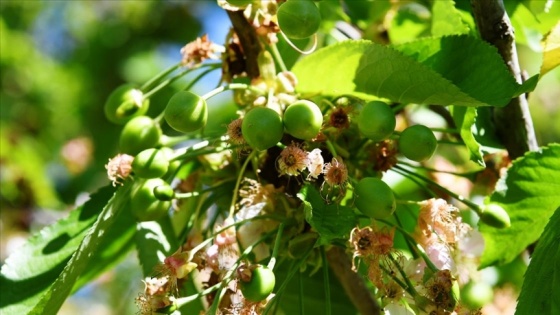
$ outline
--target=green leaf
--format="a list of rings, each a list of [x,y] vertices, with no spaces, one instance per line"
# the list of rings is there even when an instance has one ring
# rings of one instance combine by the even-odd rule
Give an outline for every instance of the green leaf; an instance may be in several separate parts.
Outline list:
[[[520,86],[511,75],[494,47],[474,37],[462,35],[437,38],[429,38],[393,47],[385,46],[363,40],[342,42],[319,50],[298,62],[292,70],[298,78],[298,91],[304,93],[320,93],[326,95],[334,95],[349,94],[364,98],[381,97],[397,102],[422,104],[476,106],[490,105],[495,106],[504,106],[515,96],[521,92]]]
[[[83,239],[80,245],[60,275],[49,289],[45,293],[29,314],[56,314],[71,291],[79,276],[83,273],[104,239],[110,236],[109,232],[111,227],[116,220],[118,214],[126,205],[129,199],[131,183],[129,182],[119,189],[103,209],[92,227]]]
[[[133,249],[135,230],[135,222],[128,203],[117,215],[116,220],[110,229],[108,229],[97,249],[94,253],[88,264],[74,286],[73,291],[75,291],[99,276],[103,272],[110,269],[121,261]]]
[[[68,217],[42,229],[39,233],[33,236],[16,252],[7,258],[0,272],[0,281],[1,287],[10,289],[0,294],[0,313],[11,314],[28,314],[37,303],[45,291],[49,289],[62,271],[67,262],[78,247],[81,241],[103,207],[113,195],[115,189],[111,186],[107,186],[92,194],[90,200],[70,213]]]
[[[548,72],[560,65],[560,20],[545,37],[543,43],[544,48],[543,55],[543,61],[540,72],[541,77]]]
[[[410,3],[400,5],[394,17],[391,21],[391,25],[387,31],[389,36],[390,42],[395,43],[401,43],[410,41],[425,36],[429,36],[430,20],[430,13],[427,8],[420,4],[412,2]]]
[[[319,315],[326,314],[325,305],[325,293],[324,289],[325,283],[322,272],[316,272],[312,275],[309,274],[311,268],[307,268],[306,272],[299,272],[290,280],[285,288],[279,295],[278,307],[282,314],[300,314],[300,303],[304,311],[302,314],[310,315],[317,314]],[[329,270],[330,274],[329,277],[331,314],[356,314],[357,311],[333,273]],[[277,279],[284,279],[288,276],[289,270],[286,264],[282,264],[273,270]],[[300,296],[300,284],[304,293],[304,296]]]
[[[353,210],[349,207],[336,204],[326,204],[318,191],[312,185],[306,185],[299,191],[298,196],[303,202],[306,220],[319,234],[319,238],[318,245],[325,244],[330,244],[332,240],[339,239],[343,239],[347,238],[350,232],[357,225],[357,218]]]
[[[480,145],[476,140],[472,132],[472,128],[476,120],[477,114],[477,108],[453,106],[452,109],[452,114],[456,125],[459,129],[461,137],[465,143],[470,153],[470,159],[481,166],[485,166]]]
[[[484,224],[480,224],[480,230],[485,240],[485,249],[481,259],[481,268],[498,263],[506,263],[511,261],[529,245],[538,239],[551,216],[560,203],[560,144],[552,144],[536,152],[530,152],[514,161],[512,166],[502,178],[497,183],[495,192],[485,201],[486,204],[493,203],[501,206],[508,212],[511,222],[511,227],[503,229],[494,228]]]
[[[469,28],[463,20],[460,12],[455,7],[455,2],[451,0],[441,0],[437,1],[434,1],[432,5],[432,19],[431,32],[433,36],[440,36],[458,34],[466,34],[470,32]]]
[[[135,240],[139,261],[142,266],[143,274],[146,277],[154,275],[154,267],[178,249],[179,245],[172,226],[170,216],[164,216],[163,218],[157,221],[151,221],[138,223]]]
[[[550,314],[560,314],[560,309],[558,304],[560,300],[560,290],[558,290],[560,282],[560,208],[557,208],[543,232],[532,256],[531,261],[525,274],[525,278],[516,311],[515,315]]]

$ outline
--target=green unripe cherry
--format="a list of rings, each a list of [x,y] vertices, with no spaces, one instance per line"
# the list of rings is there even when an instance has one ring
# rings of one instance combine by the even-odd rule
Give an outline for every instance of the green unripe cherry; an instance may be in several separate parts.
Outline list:
[[[362,109],[358,117],[358,127],[361,133],[366,137],[376,142],[378,142],[387,139],[394,131],[396,124],[396,118],[390,106],[385,103],[378,101],[373,101],[366,104]]]
[[[255,107],[248,112],[243,119],[242,124],[242,134],[247,143],[254,149],[259,150],[265,150],[277,144],[282,138],[284,130],[282,119],[278,113],[270,108],[262,107]]]
[[[143,150],[157,146],[162,135],[161,127],[151,118],[147,116],[139,116],[133,118],[125,124],[119,138],[119,142],[120,152],[135,155]]]
[[[323,123],[323,116],[319,107],[313,102],[306,100],[299,100],[287,107],[284,113],[283,121],[287,132],[296,138],[304,140],[309,140],[315,138],[320,131]]]
[[[166,154],[161,150],[155,149],[147,149],[137,154],[132,163],[132,170],[136,176],[143,178],[155,178],[163,176],[168,171],[169,165],[169,161]]]
[[[156,198],[153,192],[154,188],[159,186],[168,185],[166,182],[159,178],[154,178],[150,179],[136,182],[132,190],[131,201],[131,210],[134,216],[140,221],[149,221],[156,220],[164,216],[168,211],[171,205],[171,201],[162,201]]]
[[[396,208],[396,201],[392,189],[384,182],[377,178],[371,177],[367,177],[360,180],[354,190],[355,196],[354,205],[364,214],[375,219],[385,219],[392,215]]]
[[[277,13],[278,23],[281,30],[287,37],[297,39],[302,39],[310,37],[318,31],[321,21],[321,15],[319,10],[315,4],[310,0],[290,0],[280,5]]]
[[[240,288],[243,295],[247,300],[254,302],[258,302],[263,300],[267,298],[273,290],[275,285],[275,276],[273,272],[270,268],[261,265],[257,265],[255,269],[252,270],[252,274],[250,280],[247,282],[240,280]]]
[[[480,221],[481,221],[490,226],[498,228],[506,228],[511,226],[510,218],[508,214],[504,208],[498,204],[490,203],[491,204],[482,205],[480,208],[481,213],[480,214]]]
[[[431,130],[427,127],[423,125],[415,125],[407,128],[402,132],[399,138],[399,151],[406,157],[411,160],[420,162],[429,159],[435,151],[437,147],[437,139]]]
[[[173,189],[170,185],[166,184],[167,185],[163,185],[155,187],[153,191],[154,195],[158,200],[165,201],[169,201],[175,198],[175,192]]]
[[[193,132],[202,128],[207,124],[208,112],[206,101],[200,96],[188,91],[180,91],[171,97],[164,111],[164,118],[169,125],[176,130],[185,133]]]
[[[143,99],[143,93],[132,84],[124,84],[115,89],[109,96],[104,105],[104,112],[107,119],[116,124],[124,124],[134,117],[144,115],[147,111],[149,107],[149,99]]]

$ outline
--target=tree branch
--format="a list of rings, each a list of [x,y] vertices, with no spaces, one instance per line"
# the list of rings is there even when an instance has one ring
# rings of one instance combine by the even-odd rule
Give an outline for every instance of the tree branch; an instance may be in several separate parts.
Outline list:
[[[262,49],[255,29],[247,20],[244,15],[242,10],[236,11],[232,11],[226,10],[226,11],[241,44],[246,60],[246,72],[250,78],[257,78],[260,74],[257,61],[257,58]]]
[[[503,4],[503,0],[471,0],[474,17],[481,36],[484,40],[496,47],[510,71],[518,83],[522,83],[522,77],[517,55],[515,43],[514,30]],[[509,104],[502,108],[494,108],[494,121],[496,125],[498,136],[505,145],[511,158],[513,159],[522,155],[528,150],[534,151],[538,149],[538,145],[534,131],[532,119],[530,114],[526,95],[523,94],[516,98],[513,98]]]
[[[339,281],[342,285],[349,298],[356,307],[360,314],[375,315],[381,314],[381,310],[380,307],[371,295],[369,290],[365,285],[362,278],[357,273],[353,272],[350,259],[343,249],[337,246],[333,246],[326,254],[329,262],[330,267]]]

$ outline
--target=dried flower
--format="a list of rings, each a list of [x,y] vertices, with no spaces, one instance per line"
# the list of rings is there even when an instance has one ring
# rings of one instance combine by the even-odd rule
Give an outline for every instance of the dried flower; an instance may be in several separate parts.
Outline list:
[[[386,140],[379,142],[375,143],[375,147],[372,153],[373,163],[373,170],[385,172],[390,169],[397,164],[397,150],[392,140]]]
[[[281,175],[296,176],[307,167],[309,161],[307,153],[298,146],[293,143],[282,150],[279,157],[277,161],[278,165],[278,170]]]
[[[441,313],[446,313],[445,311],[449,312],[453,310],[456,304],[458,297],[453,296],[454,293],[452,289],[453,287],[453,281],[456,281],[456,279],[452,277],[451,272],[445,269],[444,270],[440,270],[433,274],[432,276],[424,285],[426,289],[427,297],[434,302],[437,310],[444,311]]]
[[[348,114],[352,109],[351,107],[347,106],[343,107],[338,107],[331,111],[331,112],[329,116],[328,124],[333,127],[340,130],[349,128],[350,126],[350,119]]]
[[[109,163],[104,166],[107,170],[108,178],[112,181],[112,185],[116,186],[117,184],[122,185],[122,181],[124,181],[130,174],[132,169],[131,164],[135,157],[125,154],[119,154],[112,159],[109,159]]]
[[[241,145],[246,143],[245,139],[243,138],[242,129],[242,118],[238,118],[229,123],[227,127],[227,134],[231,143],[235,145]]]
[[[221,46],[215,44],[208,39],[208,35],[205,34],[181,48],[182,60],[182,64],[185,66],[190,67],[194,65],[202,63],[205,59],[220,59],[215,53],[220,52],[224,52],[225,49]]]
[[[355,228],[351,231],[350,241],[354,248],[354,252],[352,262],[353,263],[352,270],[356,271],[355,258],[360,256],[368,265],[368,278],[380,289],[385,289],[385,283],[383,280],[383,273],[388,271],[393,272],[393,260],[390,259],[390,254],[397,253],[393,247],[394,229],[384,228],[380,230],[375,227]]]
[[[325,164],[323,173],[325,177],[325,182],[332,187],[333,186],[341,186],[347,182],[348,178],[348,172],[345,164],[341,161],[335,157],[334,157],[330,163]]]
[[[323,173],[324,161],[324,160],[321,154],[321,150],[317,148],[307,154],[308,162],[307,168],[309,172],[307,179],[308,180],[310,180],[317,179],[319,175]]]
[[[418,221],[418,227],[423,234],[429,237],[433,230],[445,243],[452,244],[456,243],[460,237],[465,235],[470,228],[469,226],[461,222],[461,219],[458,215],[459,210],[442,199],[429,199],[421,203]]]

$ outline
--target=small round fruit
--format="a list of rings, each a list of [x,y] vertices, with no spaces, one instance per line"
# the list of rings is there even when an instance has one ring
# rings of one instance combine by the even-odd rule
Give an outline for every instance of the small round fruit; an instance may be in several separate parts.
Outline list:
[[[175,198],[175,193],[173,189],[170,185],[166,184],[165,185],[161,185],[154,188],[153,192],[155,197],[159,200],[164,201],[169,201]]]
[[[471,310],[475,310],[480,308],[489,303],[493,300],[493,291],[492,287],[488,284],[484,282],[477,282],[469,281],[461,290],[461,302]]]
[[[265,150],[277,144],[282,139],[284,128],[282,119],[278,113],[270,108],[262,107],[255,107],[246,114],[242,122],[242,134],[246,141],[253,149],[260,150]]]
[[[168,184],[160,178],[154,178],[137,182],[133,188],[130,202],[132,214],[140,221],[151,221],[156,220],[164,216],[168,211],[171,205],[171,201],[160,201],[154,196],[153,189],[156,187]]]
[[[378,101],[373,101],[366,104],[362,109],[358,117],[358,127],[361,133],[366,137],[376,142],[378,142],[387,139],[394,131],[396,124],[396,118],[390,106],[385,103]]]
[[[115,89],[109,96],[104,106],[105,115],[108,120],[116,124],[124,124],[134,117],[144,115],[147,111],[149,107],[149,99],[143,99],[143,93],[132,84],[124,84]]]
[[[164,111],[164,117],[169,126],[178,131],[185,133],[192,132],[201,129],[207,124],[208,112],[206,101],[200,96],[188,91],[180,91],[171,97]]]
[[[248,300],[254,302],[258,302],[263,300],[267,298],[273,290],[275,285],[275,276],[272,270],[266,266],[258,265],[252,272],[251,279],[247,282],[240,280],[241,291],[244,297]]]
[[[506,228],[511,226],[511,221],[509,216],[507,212],[503,207],[498,204],[492,203],[488,204],[480,206],[480,221],[481,221],[490,226],[498,228]]]
[[[155,178],[163,176],[168,171],[169,165],[169,161],[166,155],[163,151],[156,149],[147,149],[137,154],[132,163],[132,170],[136,176],[143,178]]]
[[[396,208],[396,201],[392,189],[384,182],[377,178],[371,177],[367,177],[360,180],[356,186],[354,191],[355,195],[355,199],[354,202],[357,208],[364,214],[375,219],[385,219],[392,215]]]
[[[431,130],[427,127],[423,125],[415,125],[407,128],[401,133],[399,140],[399,151],[408,159],[420,162],[429,159],[435,151],[437,146],[437,139]]]
[[[280,6],[277,13],[278,23],[280,28],[285,35],[291,38],[298,39],[302,39],[310,37],[318,31],[321,21],[321,15],[319,10],[315,4],[310,0],[289,0]]]
[[[140,151],[157,146],[162,135],[161,127],[151,118],[147,116],[138,116],[127,122],[120,135],[119,141],[120,151],[131,155],[137,155]]]
[[[284,113],[283,121],[287,132],[296,138],[304,140],[309,140],[315,138],[318,134],[321,128],[323,121],[323,116],[319,107],[313,102],[306,100],[300,100],[287,107]]]
[[[253,0],[226,0],[227,3],[233,6],[243,8],[253,3]]]

